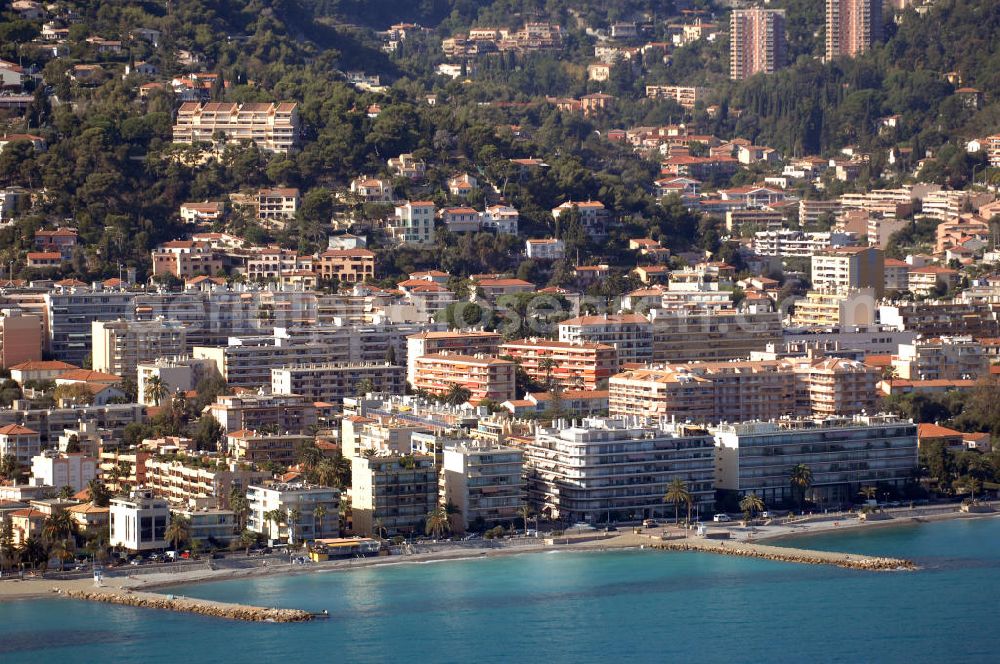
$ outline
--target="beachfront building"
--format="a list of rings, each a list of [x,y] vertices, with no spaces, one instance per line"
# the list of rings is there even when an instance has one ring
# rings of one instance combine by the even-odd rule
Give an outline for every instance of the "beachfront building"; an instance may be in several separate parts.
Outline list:
[[[618,369],[617,350],[612,346],[591,342],[572,342],[533,338],[507,341],[500,346],[499,355],[512,359],[531,379],[541,384],[557,385],[567,389],[597,389],[606,385],[608,380]]]
[[[522,477],[524,454],[522,449],[478,441],[464,440],[444,445],[443,449],[440,493],[445,504],[453,504],[457,510],[465,529],[476,526],[484,527],[499,523],[517,522],[519,510],[525,503],[524,484]]]
[[[229,495],[234,487],[244,492],[250,484],[261,483],[271,478],[271,473],[259,471],[238,462],[227,462],[216,457],[201,456],[167,459],[150,458],[145,461],[145,486],[157,496],[164,498],[172,504],[187,504],[193,502],[207,502],[220,507],[228,507]]]
[[[653,327],[651,322],[640,314],[621,314],[619,315],[597,315],[576,317],[559,323],[559,341],[575,343],[588,342],[612,346],[617,350],[619,366],[629,363],[646,363],[652,360]]]
[[[172,513],[185,518],[188,522],[190,540],[197,543],[203,547],[208,546],[225,547],[238,538],[236,515],[232,510],[212,507],[192,507],[192,508],[172,510]]]
[[[270,544],[301,542],[319,538],[338,537],[340,533],[339,511],[340,489],[300,483],[277,483],[266,485],[250,485],[246,494],[249,504],[247,527],[252,531],[265,535]]]
[[[170,514],[168,503],[164,499],[156,497],[148,490],[134,492],[130,497],[119,496],[112,499],[110,505],[110,535],[109,546],[118,547],[131,552],[140,552],[167,548],[165,536]]]
[[[673,512],[673,508],[663,502],[667,487],[675,478],[684,481],[693,498],[692,513],[708,514],[714,501],[714,440],[706,430],[692,426],[668,424],[644,424],[636,419],[587,418],[575,423],[559,422],[550,427],[539,428],[524,447],[528,502],[546,517],[568,522],[601,522],[660,517]]]
[[[424,523],[428,513],[436,509],[438,505],[438,474],[434,456],[417,454],[389,454],[370,456],[355,456],[352,460],[352,477],[351,496],[354,533],[366,536],[389,537],[396,535],[422,535]]]
[[[717,445],[716,488],[737,492],[741,495],[754,492],[770,505],[792,500],[791,471],[797,464],[806,465],[813,474],[807,498],[821,505],[856,502],[862,486],[900,489],[913,479],[918,457],[917,427],[912,422],[889,415],[860,415],[852,418],[834,417],[815,419],[790,419],[722,425],[713,429]]]

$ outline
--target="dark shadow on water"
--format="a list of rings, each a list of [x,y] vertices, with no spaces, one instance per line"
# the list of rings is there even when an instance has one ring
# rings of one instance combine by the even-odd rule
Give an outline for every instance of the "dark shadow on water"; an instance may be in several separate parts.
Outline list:
[[[121,643],[130,641],[133,637],[127,633],[104,630],[47,630],[41,631],[20,632],[5,634],[0,641],[0,660],[4,655],[41,650],[78,647],[83,645]]]

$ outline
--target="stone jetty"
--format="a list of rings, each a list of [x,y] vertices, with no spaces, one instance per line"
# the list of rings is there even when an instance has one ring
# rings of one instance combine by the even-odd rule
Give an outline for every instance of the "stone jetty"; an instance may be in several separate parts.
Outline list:
[[[869,571],[909,571],[918,568],[912,561],[887,557],[878,557],[855,554],[800,549],[734,541],[694,539],[658,542],[650,546],[654,548],[672,551],[688,551],[707,552],[740,557],[750,557],[776,561],[818,565],[831,565],[844,568]]]
[[[305,610],[270,608],[215,602],[205,600],[154,593],[124,590],[112,591],[96,590],[73,590],[61,592],[61,596],[77,599],[137,607],[187,612],[218,618],[256,622],[278,622],[282,623],[310,621],[314,616]]]

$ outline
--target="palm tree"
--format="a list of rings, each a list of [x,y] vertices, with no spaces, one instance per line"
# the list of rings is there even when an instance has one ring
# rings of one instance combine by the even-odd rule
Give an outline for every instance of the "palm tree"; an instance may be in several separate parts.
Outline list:
[[[471,391],[467,388],[457,383],[453,383],[450,387],[444,398],[447,403],[456,406],[462,405],[469,401],[472,395]]]
[[[742,499],[739,504],[740,509],[744,511],[745,519],[748,522],[756,513],[764,511],[765,507],[764,501],[755,492],[751,492]]]
[[[49,551],[49,555],[58,558],[60,565],[60,571],[65,571],[65,561],[73,558],[75,550],[75,546],[71,539],[60,539],[53,542]]]
[[[373,521],[372,525],[372,529],[373,533],[381,539],[385,539],[385,535],[387,535],[387,531],[381,518],[376,517]]]
[[[300,450],[298,456],[298,460],[307,475],[314,480],[314,476],[315,472],[324,459],[322,451],[313,443],[303,446]]]
[[[688,520],[690,520],[690,510],[692,502],[692,497],[686,483],[682,480],[678,478],[671,481],[664,497],[664,503],[673,503],[675,510],[675,524],[679,523],[679,504],[686,503],[688,507]]]
[[[518,516],[522,517],[524,524],[525,535],[527,535],[528,529],[528,519],[533,516],[534,512],[531,506],[526,503],[518,508],[517,512]]]
[[[877,494],[877,489],[873,486],[863,486],[859,491],[859,495],[863,496],[868,500],[874,499]]]
[[[282,509],[275,509],[264,513],[265,522],[270,522],[279,528],[279,535],[280,533],[280,526],[284,521],[287,515]],[[271,530],[269,527],[268,531],[269,539],[277,539],[277,537],[271,538],[270,536]]]
[[[146,380],[143,397],[148,402],[152,402],[155,406],[159,406],[162,400],[170,394],[167,386],[159,376],[152,376]]]
[[[240,545],[245,549],[245,554],[249,557],[249,548],[258,542],[258,534],[246,529],[241,532],[239,540]]]
[[[552,369],[557,365],[554,359],[550,357],[546,357],[539,361],[538,368],[545,372],[545,386],[547,390],[552,389]]]
[[[53,543],[59,540],[69,538],[73,536],[74,528],[74,522],[69,512],[65,510],[58,510],[46,518],[43,527],[43,537],[46,542]]]
[[[314,508],[313,512],[314,524],[314,538],[323,532],[323,528],[324,520],[327,514],[327,509],[325,505],[320,504]]]
[[[173,546],[175,550],[182,548],[182,545],[190,540],[191,531],[190,520],[185,516],[178,514],[172,514],[169,524],[164,534],[164,539]]]
[[[317,483],[323,486],[333,487],[342,486],[339,482],[339,474],[338,469],[334,460],[327,458],[322,458],[315,467],[315,479]]]
[[[432,536],[436,539],[440,539],[443,534],[450,532],[451,527],[449,521],[447,512],[443,507],[439,507],[428,513],[425,525],[425,533]]]
[[[91,501],[96,507],[108,507],[110,499],[110,494],[106,486],[102,480],[97,479],[93,479],[88,482],[87,488],[89,492]]]
[[[229,498],[229,507],[234,513],[236,520],[237,529],[241,531],[246,527],[246,521],[249,511],[249,502],[243,490],[235,485],[231,487]]]
[[[289,531],[288,538],[289,545],[294,545],[295,541],[295,529],[301,520],[302,516],[300,509],[297,507],[287,509],[287,522]]]
[[[68,485],[65,485],[59,489],[58,497],[64,499],[71,499],[76,492],[72,486]]]
[[[808,465],[799,463],[793,467],[790,474],[793,493],[799,496],[800,509],[804,505],[807,492],[813,481],[813,475],[811,470]]]

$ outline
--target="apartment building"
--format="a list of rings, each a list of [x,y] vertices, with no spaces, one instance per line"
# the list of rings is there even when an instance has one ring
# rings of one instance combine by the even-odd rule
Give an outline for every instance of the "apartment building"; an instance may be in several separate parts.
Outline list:
[[[415,359],[414,368],[415,372],[413,385],[414,389],[422,389],[432,394],[445,395],[456,385],[466,388],[471,394],[469,401],[475,404],[487,398],[501,403],[515,397],[515,362],[482,355],[464,355],[446,351],[441,353],[423,355]]]
[[[783,333],[782,342],[790,346],[836,347],[839,352],[856,354],[860,356],[893,354],[898,352],[900,344],[913,343],[917,335],[913,331],[901,330],[882,325],[858,325],[856,326],[837,326],[808,328],[786,328]]]
[[[402,244],[428,244],[434,241],[434,223],[436,212],[436,207],[432,201],[407,201],[395,206],[395,213],[393,218],[389,219],[388,232],[393,239]]]
[[[354,533],[365,536],[391,537],[397,535],[423,535],[423,527],[427,514],[438,507],[438,473],[434,456],[417,454],[407,455],[391,454],[371,456],[356,456],[352,458],[352,485],[350,491]]]
[[[243,429],[226,434],[226,454],[236,460],[253,464],[271,462],[283,465],[291,465],[295,463],[300,449],[314,440],[313,436],[295,433],[278,433]]]
[[[673,507],[663,502],[667,487],[674,480],[684,481],[693,498],[692,517],[699,513],[708,514],[714,501],[714,441],[707,431],[692,426],[665,424],[644,424],[637,420],[601,418],[588,418],[572,424],[563,422],[551,427],[539,428],[524,444],[528,502],[545,517],[568,522],[602,522],[662,517],[673,513]]]
[[[475,525],[488,526],[501,523],[517,523],[519,511],[525,503],[525,484],[522,474],[524,462],[524,453],[522,449],[479,441],[464,440],[444,445],[440,483],[440,493],[443,503],[454,505],[465,529]]]
[[[776,360],[736,361],[665,365],[656,368],[624,371],[609,380],[609,412],[613,417],[630,416],[685,419],[694,422],[725,422],[778,419],[785,416],[826,414],[833,409],[848,414],[870,409],[876,401],[875,387],[878,371],[852,360],[805,357]]]
[[[645,90],[646,97],[652,99],[668,99],[673,101],[685,109],[692,110],[699,101],[704,101],[709,90],[706,88],[687,86],[657,85],[646,85]]]
[[[787,54],[785,30],[785,10],[753,8],[733,11],[731,17],[730,42],[730,79],[735,80],[745,80],[758,73],[771,73],[785,66]]]
[[[32,458],[36,456],[41,452],[42,446],[40,435],[38,431],[16,424],[8,424],[0,428],[0,458],[12,457],[17,460],[18,464],[26,465],[31,463]]]
[[[207,202],[187,202],[182,204],[179,209],[180,218],[183,222],[188,224],[209,223],[221,220],[225,212],[225,202]]]
[[[319,276],[324,280],[351,283],[357,283],[375,278],[375,253],[366,249],[356,248],[354,249],[332,249],[319,254],[317,262]]]
[[[28,428],[38,433],[42,449],[55,447],[66,429],[78,429],[81,422],[91,423],[98,428],[108,430],[114,438],[122,439],[126,425],[145,420],[145,407],[138,404],[114,404],[86,406],[75,406],[67,408],[36,408],[29,401],[15,400],[10,408],[0,409],[0,426],[13,424]],[[33,454],[25,460],[27,464]]]
[[[196,388],[203,379],[216,375],[215,363],[210,360],[179,356],[159,357],[149,362],[140,362],[136,364],[137,397],[139,402],[147,406],[156,406],[154,395],[147,390],[151,380],[155,378],[165,389],[168,396],[180,392],[187,392]]]
[[[170,510],[166,501],[156,497],[149,491],[134,491],[130,497],[114,497],[110,503],[110,534],[109,545],[133,552],[141,552],[166,549],[168,545],[165,536],[170,517]]]
[[[480,221],[482,230],[495,232],[499,234],[504,234],[517,235],[519,226],[519,211],[512,206],[500,204],[489,205],[480,215]]]
[[[826,0],[826,60],[832,60],[840,56],[853,57],[871,50],[873,46],[881,42],[883,37],[882,16],[882,0]]]
[[[177,278],[186,280],[199,275],[214,276],[225,268],[225,258],[207,242],[197,242],[190,240],[174,240],[162,244],[152,251],[153,276],[171,275]]]
[[[938,337],[943,335],[983,337],[991,338],[1000,336],[1000,327],[996,313],[990,305],[983,303],[952,301],[925,301],[917,302],[881,305],[878,309],[878,316],[881,324],[899,329],[913,331],[926,338]]]
[[[798,219],[801,226],[808,226],[817,224],[822,217],[837,217],[841,212],[842,206],[839,200],[815,200],[803,199],[798,202],[799,208],[799,212]]]
[[[608,345],[590,342],[567,342],[530,338],[504,342],[499,349],[499,355],[510,358],[532,379],[541,384],[558,385],[566,389],[598,389],[604,387],[611,375],[617,373],[619,367],[616,348]]]
[[[779,228],[775,230],[758,231],[754,233],[751,247],[755,254],[761,256],[796,257],[810,257],[837,247],[846,247],[856,242],[857,238],[852,234],[846,233],[822,231],[812,232]]]
[[[106,290],[97,285],[90,288],[81,287],[54,290],[46,293],[44,299],[47,316],[48,348],[54,358],[80,366],[91,350],[93,321],[131,320],[134,316],[134,294],[128,291]]]
[[[528,258],[543,260],[559,260],[564,256],[565,246],[562,240],[551,238],[543,239],[530,239],[526,241],[526,246],[525,251]]]
[[[421,356],[446,352],[451,352],[467,355],[498,355],[502,338],[499,333],[480,330],[427,330],[406,337],[407,381],[413,386],[416,372],[416,359]]]
[[[883,251],[873,247],[839,247],[815,254],[811,260],[811,275],[813,286],[816,290],[840,292],[865,288],[873,288],[876,298],[881,298],[884,292],[885,272]]]
[[[145,489],[175,505],[211,503],[221,508],[228,508],[230,492],[235,488],[244,492],[252,484],[258,484],[270,479],[271,473],[256,470],[239,462],[228,462],[217,457],[196,456],[188,458],[171,460],[152,458],[145,460]]]
[[[779,342],[782,337],[782,318],[780,312],[760,312],[756,313],[729,311],[674,311],[654,310],[649,313],[652,324],[652,354],[651,361],[675,363],[702,361],[717,361],[749,358],[752,352],[764,350],[768,344]]]
[[[645,317],[638,314],[620,314],[616,315],[602,315],[582,316],[566,320],[559,324],[559,341],[574,343],[583,342],[597,343],[614,347],[618,355],[619,367],[629,363],[646,363],[652,361],[653,324]]]
[[[82,491],[90,481],[98,477],[98,462],[96,458],[80,452],[76,453],[66,453],[55,450],[45,450],[31,459],[31,475],[33,483],[60,488],[67,486],[71,487],[76,492]]]
[[[185,102],[178,110],[173,129],[173,142],[186,144],[201,143],[214,143],[220,136],[225,143],[254,142],[261,150],[279,153],[285,153],[293,149],[298,140],[299,124],[297,104],[288,102],[278,103],[209,103]]]
[[[172,510],[173,513],[185,518],[188,522],[190,539],[203,547],[208,546],[225,546],[238,539],[240,534],[236,531],[237,525],[236,515],[232,510],[200,506],[183,509]]]
[[[243,394],[241,395],[221,395],[208,408],[208,414],[215,418],[227,432],[243,430],[271,430],[300,432],[305,431],[317,423],[317,410],[313,402],[297,395],[265,395]]]
[[[340,490],[303,483],[277,483],[265,485],[251,485],[246,492],[249,505],[247,526],[250,530],[264,535],[270,544],[301,542],[324,538],[340,537]],[[284,515],[279,521],[268,515],[279,512]]]
[[[809,328],[822,328],[867,325],[875,324],[876,300],[874,290],[870,288],[846,291],[808,291],[805,297],[795,300],[792,321],[793,326]]]
[[[339,409],[344,398],[357,395],[359,389],[366,385],[369,391],[392,394],[405,392],[405,367],[386,363],[333,363],[331,364],[309,364],[274,368],[271,372],[271,391],[276,394],[296,394],[313,401],[327,402]]]
[[[40,315],[13,309],[5,309],[0,316],[0,368],[8,369],[22,363],[42,360],[42,352],[44,336],[43,321]]]
[[[956,270],[936,265],[926,265],[921,267],[910,267],[907,273],[907,280],[908,290],[915,295],[924,296],[931,296],[952,291],[958,282],[960,272]]]
[[[115,321],[96,321],[92,323],[92,366],[94,370],[124,377],[134,377],[139,363],[166,356],[180,356],[186,353],[186,330],[181,324],[160,318],[150,321],[119,320]]]
[[[282,227],[289,221],[294,219],[299,208],[300,202],[300,191],[296,188],[271,188],[257,190],[255,202],[256,202],[257,218],[266,225],[274,225]]]
[[[980,342],[969,336],[944,336],[939,338],[919,339],[907,344],[901,344],[897,353],[891,358],[891,365],[898,378],[906,380],[977,380],[990,374],[990,361],[987,350]]]
[[[146,475],[146,462],[154,455],[147,449],[137,447],[119,448],[110,446],[106,448],[102,447],[99,454],[100,476],[111,492],[119,493],[145,485]]]
[[[269,336],[230,338],[230,346],[209,347],[195,346],[192,350],[192,356],[196,359],[211,360],[215,368],[230,386],[254,389],[271,384],[271,370],[277,367],[350,361],[349,349],[320,343],[298,343]]]
[[[352,179],[350,186],[350,192],[364,202],[369,203],[391,203],[393,200],[393,194],[391,182],[387,180],[363,176]]]
[[[721,425],[713,430],[717,444],[716,487],[743,495],[754,492],[769,506],[793,500],[790,472],[798,463],[808,466],[812,473],[812,482],[805,497],[822,506],[856,502],[861,488],[867,486],[903,488],[912,479],[918,463],[917,427],[912,422],[889,415],[858,415],[850,418],[838,417],[807,419],[793,419]]]
[[[316,263],[316,257],[308,255],[301,255],[296,251],[275,246],[256,248],[246,257],[245,268],[245,274],[248,280],[263,281],[271,279],[277,280],[284,272],[303,270],[313,270]]]
[[[564,214],[576,212],[581,226],[588,235],[602,238],[607,232],[607,225],[610,215],[604,204],[599,201],[567,201],[552,209],[551,213],[558,226],[560,218]]]

